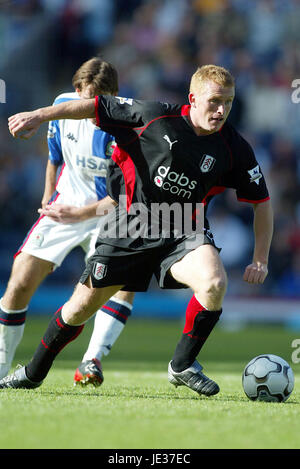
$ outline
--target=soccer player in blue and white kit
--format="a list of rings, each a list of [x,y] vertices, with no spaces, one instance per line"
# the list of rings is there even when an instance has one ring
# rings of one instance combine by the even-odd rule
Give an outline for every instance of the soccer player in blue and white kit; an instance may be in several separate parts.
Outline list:
[[[39,218],[29,231],[22,245],[16,254],[7,288],[0,302],[0,379],[7,375],[11,366],[16,349],[22,338],[28,305],[34,293],[46,276],[62,264],[64,259],[73,248],[81,246],[87,258],[93,253],[98,232],[99,215],[114,206],[114,201],[107,195],[106,188],[107,165],[115,144],[113,137],[96,127],[94,119],[53,121],[49,123],[48,134],[49,157],[46,173],[45,189]],[[103,355],[107,355],[111,347],[121,332],[131,312],[134,293],[119,291],[97,312],[90,344],[74,377],[74,383],[101,385],[103,378],[100,361]],[[116,95],[118,91],[118,76],[113,66],[96,57],[83,64],[74,75],[72,82],[75,92],[61,94],[54,100],[54,105],[68,101],[92,98],[99,93]],[[58,167],[60,171],[57,178]]]

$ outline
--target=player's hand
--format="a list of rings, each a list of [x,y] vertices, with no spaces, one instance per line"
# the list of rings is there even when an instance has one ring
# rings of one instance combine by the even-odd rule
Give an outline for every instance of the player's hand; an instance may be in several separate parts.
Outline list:
[[[268,271],[267,264],[259,262],[253,262],[253,263],[247,266],[246,268],[243,276],[243,280],[249,283],[254,284],[262,284],[268,274]]]
[[[81,211],[79,207],[72,206],[60,204],[49,204],[42,208],[38,209],[38,212],[42,215],[44,215],[59,223],[66,224],[76,223],[82,221],[83,217]]]
[[[8,124],[9,130],[12,136],[16,138],[28,139],[32,137],[37,131],[42,122],[37,111],[33,111],[31,112],[23,112],[12,116],[8,118]]]

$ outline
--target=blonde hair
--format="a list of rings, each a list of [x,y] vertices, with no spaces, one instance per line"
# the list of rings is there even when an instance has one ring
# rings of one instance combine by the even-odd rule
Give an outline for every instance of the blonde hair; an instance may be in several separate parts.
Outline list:
[[[114,94],[118,93],[118,74],[115,68],[111,64],[106,62],[102,60],[98,57],[94,57],[89,60],[83,63],[80,67],[75,73],[72,79],[72,83],[74,88],[78,88],[81,92],[83,86],[91,85],[95,93],[104,94]]]
[[[193,93],[200,90],[207,81],[212,81],[223,87],[234,87],[235,83],[234,78],[228,70],[220,66],[213,65],[209,64],[209,65],[200,66],[192,76],[190,84],[190,92]]]

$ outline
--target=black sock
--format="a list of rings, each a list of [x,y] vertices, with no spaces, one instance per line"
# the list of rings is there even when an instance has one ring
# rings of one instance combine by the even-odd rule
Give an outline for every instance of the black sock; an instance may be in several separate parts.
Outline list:
[[[66,324],[63,320],[61,314],[61,307],[55,314],[51,320],[46,331],[46,332],[36,350],[32,359],[26,367],[26,375],[30,380],[38,382],[43,380],[47,375],[51,367],[54,360],[58,354],[66,345],[77,337],[83,329],[84,325],[78,326],[71,326]]]
[[[177,345],[172,360],[172,367],[175,372],[180,372],[192,365],[204,344],[218,320],[221,314],[222,310],[214,311],[203,310],[195,315],[192,330],[183,333]]]

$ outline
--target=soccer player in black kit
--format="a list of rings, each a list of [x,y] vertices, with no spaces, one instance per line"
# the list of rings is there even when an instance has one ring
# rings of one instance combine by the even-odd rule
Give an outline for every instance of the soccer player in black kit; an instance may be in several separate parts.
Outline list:
[[[268,273],[267,266],[273,227],[273,216],[266,183],[251,147],[227,121],[234,97],[234,79],[226,69],[212,65],[199,67],[190,80],[189,105],[182,106],[163,103],[138,101],[133,99],[99,96],[94,100],[84,100],[52,106],[13,116],[9,119],[9,130],[14,137],[29,138],[35,133],[42,122],[58,119],[76,119],[96,117],[98,126],[115,136],[118,145],[113,155],[108,191],[115,200],[118,195],[117,185],[114,181],[114,167],[118,177],[121,169],[126,203],[118,207],[115,217],[117,228],[121,230],[123,223],[123,211],[132,219],[131,208],[138,202],[150,215],[157,204],[176,204],[184,209],[188,205],[193,207],[193,219],[197,221],[196,205],[202,203],[206,209],[211,198],[229,188],[235,189],[238,199],[252,204],[254,211],[254,246],[252,263],[244,270],[244,280],[252,284],[263,283]],[[146,291],[151,278],[155,274],[161,288],[192,288],[193,294],[187,308],[184,329],[168,368],[168,380],[176,386],[185,385],[202,395],[210,396],[219,392],[219,385],[202,373],[202,367],[196,359],[203,345],[220,317],[227,281],[225,271],[205,217],[202,237],[194,232],[178,232],[171,223],[168,236],[147,237],[103,236],[100,231],[95,253],[89,260],[85,270],[70,299],[53,317],[42,340],[30,362],[0,382],[0,387],[31,388],[41,385],[59,351],[79,334],[84,324],[107,299],[122,288],[131,291]]]

